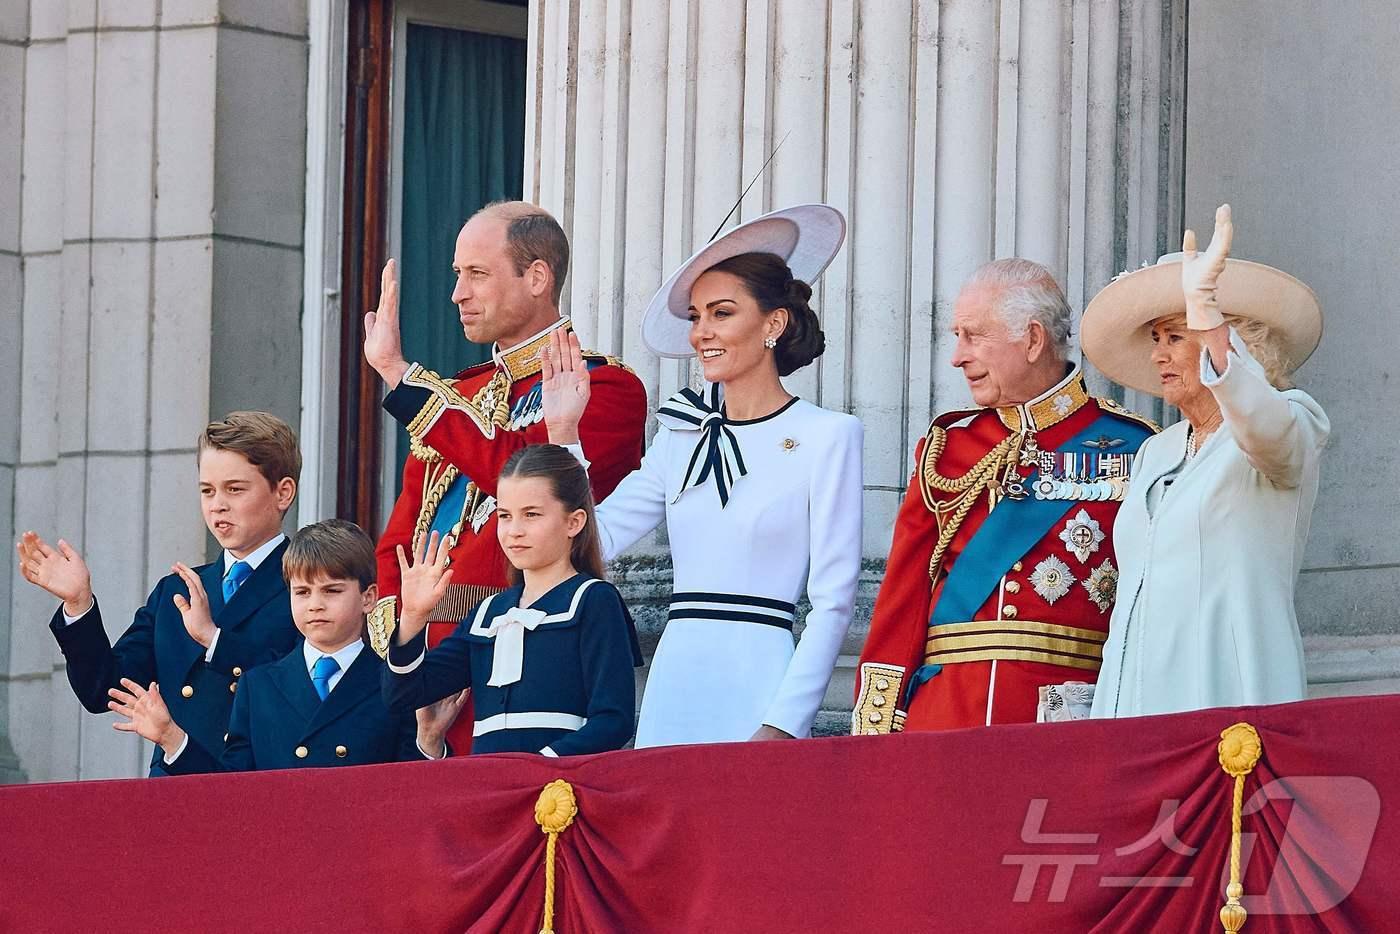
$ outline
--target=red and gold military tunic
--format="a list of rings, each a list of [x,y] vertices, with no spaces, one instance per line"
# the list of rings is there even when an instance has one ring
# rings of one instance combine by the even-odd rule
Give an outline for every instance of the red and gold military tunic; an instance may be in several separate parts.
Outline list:
[[[379,599],[368,620],[372,646],[383,656],[397,621],[400,575],[395,546],[413,549],[435,529],[449,544],[453,577],[449,590],[432,614],[428,629],[429,646],[438,645],[476,604],[507,587],[507,562],[496,538],[495,496],[498,474],[511,455],[527,445],[548,442],[541,395],[540,354],[554,329],[570,327],[567,317],[514,348],[493,350],[493,361],[469,368],[450,380],[414,363],[384,401],[384,408],[409,430],[412,451],[404,467],[402,490],[377,546]],[[641,462],[647,406],[645,389],[635,374],[616,359],[585,351],[591,379],[591,398],[579,425],[580,440],[591,461],[589,472],[595,499],[602,500]],[[448,738],[455,752],[464,754],[470,747],[472,716],[465,708]]]
[[[937,418],[915,452],[916,466],[896,524],[893,543],[859,667],[852,731],[863,734],[1035,721],[1041,686],[1097,679],[1118,579],[1111,533],[1137,448],[1157,427],[1109,401],[1091,397],[1077,368],[1041,397],[1019,405],[950,413]]]

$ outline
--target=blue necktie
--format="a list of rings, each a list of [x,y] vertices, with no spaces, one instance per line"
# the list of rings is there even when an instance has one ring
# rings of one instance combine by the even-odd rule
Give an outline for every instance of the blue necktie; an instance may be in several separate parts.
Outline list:
[[[329,680],[341,668],[332,656],[322,656],[313,665],[311,676],[312,683],[320,699],[324,701],[330,692]]]
[[[228,603],[242,584],[252,574],[252,568],[247,562],[241,560],[233,562],[222,581],[222,590],[224,602]]]

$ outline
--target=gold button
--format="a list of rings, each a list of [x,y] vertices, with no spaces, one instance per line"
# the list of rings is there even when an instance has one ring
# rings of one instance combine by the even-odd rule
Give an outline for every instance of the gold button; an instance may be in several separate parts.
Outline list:
[[[189,685],[184,685],[181,690],[182,697],[188,698],[192,697],[194,693],[193,687]]]
[[[235,678],[239,677],[243,674],[243,670],[239,667],[235,667],[232,669],[232,673]]]
[[[882,707],[886,704],[886,700],[883,696],[877,695],[872,698],[872,705],[876,707]]]
[[[1008,581],[1005,586],[1007,592],[1014,594],[1019,593],[1021,586],[1019,583],[1013,580],[1014,581]]]
[[[882,715],[877,711],[873,711],[867,716],[870,723],[879,723],[882,719]]]
[[[337,756],[342,758],[346,757],[348,753],[348,749],[343,745],[338,745],[335,750]]]
[[[236,692],[237,686],[237,682],[232,682],[229,686],[230,693]]]
[[[888,690],[889,684],[887,680],[883,678],[881,678],[876,681],[875,686],[877,690],[882,691]]]
[[[305,759],[309,754],[309,749],[304,745],[296,747],[295,752],[296,757]]]
[[[1018,611],[1016,606],[1007,604],[1002,609],[1002,616],[1009,619],[1012,619],[1016,618]]]
[[[1018,561],[1013,564],[1012,569],[1013,571],[1018,572],[1022,571],[1023,567],[1022,562]]]

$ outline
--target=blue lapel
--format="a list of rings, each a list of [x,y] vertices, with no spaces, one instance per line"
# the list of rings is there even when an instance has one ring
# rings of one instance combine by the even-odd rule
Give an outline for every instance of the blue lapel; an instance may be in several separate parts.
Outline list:
[[[244,582],[221,612],[214,613],[214,622],[222,629],[235,629],[275,597],[287,592],[282,570],[282,559],[289,542],[285,539],[260,565]],[[221,595],[221,580],[214,585]],[[222,573],[222,560],[214,564]],[[211,610],[214,597],[211,593]]]
[[[197,570],[209,601],[211,617],[217,621],[225,606],[222,594],[222,580],[224,572],[224,562],[222,556],[218,559]]]
[[[368,698],[377,697],[380,691],[381,671],[384,662],[367,646],[359,654],[324,701],[318,703],[318,708],[306,728],[305,735],[309,736],[350,712]],[[310,686],[310,679],[302,663],[303,680]],[[312,687],[312,697],[316,696]]]
[[[283,694],[302,723],[310,723],[321,706],[321,702],[313,687],[305,664],[302,643],[298,642],[297,647],[290,653],[277,661],[266,666],[267,673],[274,686]]]

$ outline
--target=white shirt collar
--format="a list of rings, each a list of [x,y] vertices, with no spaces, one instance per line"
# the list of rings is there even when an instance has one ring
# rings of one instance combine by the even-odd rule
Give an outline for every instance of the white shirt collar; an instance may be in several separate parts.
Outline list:
[[[362,639],[357,639],[330,655],[339,665],[338,673],[345,673],[364,648],[364,643]],[[302,644],[305,663],[309,675],[316,662],[322,657],[327,654],[314,647],[307,641],[303,640]]]
[[[260,565],[286,538],[285,533],[279,533],[242,559],[252,570],[256,570]],[[224,553],[224,574],[226,575],[232,566],[238,559],[225,548]]]

